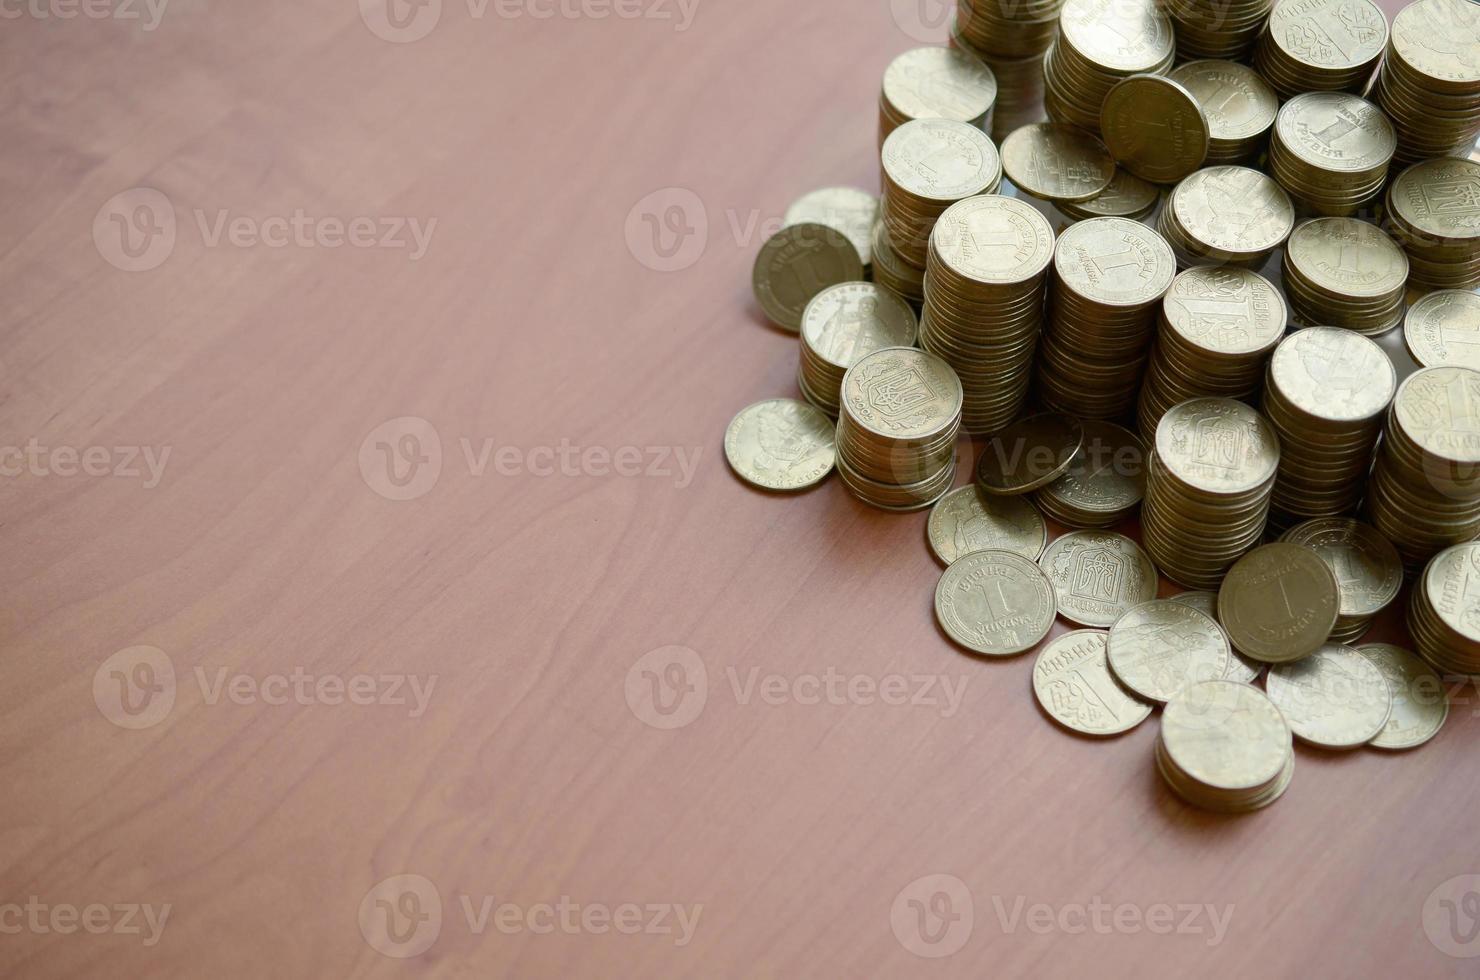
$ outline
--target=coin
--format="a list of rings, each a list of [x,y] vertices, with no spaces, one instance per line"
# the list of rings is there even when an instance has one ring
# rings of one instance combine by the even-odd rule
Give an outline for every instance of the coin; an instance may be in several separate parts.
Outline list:
[[[1293,314],[1305,324],[1341,327],[1371,336],[1386,332],[1399,324],[1403,318],[1405,286],[1409,275],[1409,261],[1400,247],[1384,231],[1369,223],[1350,217],[1324,217],[1304,222],[1294,229],[1287,242],[1283,269],[1287,294]]]
[[[1047,543],[1047,528],[1042,516],[1026,498],[987,495],[973,484],[955,489],[944,496],[932,509],[927,525],[927,536],[932,551],[938,560],[949,566],[964,554],[984,550],[1009,551],[1036,562]]]
[[[830,285],[863,279],[863,270],[857,250],[844,234],[820,224],[803,223],[784,228],[771,237],[760,250],[753,271],[753,288],[757,300],[774,324],[798,333],[806,306],[815,295]]]
[[[1052,625],[1055,614],[1055,597],[1052,585],[1038,566],[1020,555],[1001,551],[981,551],[962,556],[945,570],[936,589],[935,604],[936,618],[948,635],[960,645],[979,654],[991,656],[1014,656],[1033,648],[1045,637]]]
[[[1172,71],[1169,77],[1186,88],[1201,106],[1208,123],[1207,163],[1212,164],[1236,164],[1257,156],[1264,140],[1274,123],[1279,107],[1278,95],[1252,68],[1232,61],[1214,60],[1198,60],[1184,63]]]
[[[1303,202],[1309,210],[1322,215],[1350,215],[1379,195],[1396,148],[1396,130],[1378,107],[1354,94],[1339,92],[1308,92],[1295,96],[1280,109],[1270,145],[1270,172],[1292,197]]]
[[[1229,672],[1232,654],[1224,631],[1210,618],[1187,604],[1166,600],[1152,600],[1138,605],[1120,616],[1110,627],[1108,642],[1108,660],[1115,677],[1133,693],[1147,700],[1164,703],[1198,681],[1225,678]]]
[[[1421,657],[1443,673],[1480,675],[1480,602],[1474,597],[1480,578],[1480,543],[1468,541],[1443,549],[1430,560],[1415,584],[1411,594],[1408,625]]]
[[[1117,167],[1110,183],[1104,191],[1094,197],[1078,202],[1056,201],[1056,206],[1066,215],[1079,220],[1097,217],[1121,217],[1140,221],[1151,214],[1159,200],[1160,192],[1156,186],[1130,173],[1123,168]]]
[[[1280,664],[1296,661],[1312,654],[1326,642],[1338,617],[1340,595],[1335,576],[1313,549],[1290,543],[1275,543],[1256,548],[1240,559],[1229,571],[1219,592],[1219,619],[1234,646],[1246,656],[1265,663]]]
[[[1271,252],[1285,242],[1294,224],[1294,208],[1287,194],[1270,176],[1242,166],[1216,166],[1197,171],[1178,183],[1159,219],[1158,228],[1171,245],[1181,267],[1208,264],[1235,264],[1252,268],[1260,267]]]
[[[1163,417],[1156,432],[1156,453],[1169,472],[1194,489],[1213,494],[1237,494],[1255,490],[1273,476],[1279,461],[1279,447],[1272,431],[1258,413],[1243,404],[1222,398],[1199,398],[1178,404]]]
[[[1074,531],[1054,539],[1038,562],[1054,585],[1059,614],[1069,621],[1083,626],[1108,627],[1128,610],[1155,597],[1158,583],[1156,569],[1134,541],[1118,533],[1103,531]]]
[[[868,353],[887,347],[912,347],[917,339],[918,325],[914,312],[902,298],[883,287],[870,283],[856,282],[832,286],[816,295],[804,311],[801,331],[799,385],[809,400],[832,416],[837,414],[840,388],[846,370]]]
[[[1061,415],[1046,413],[1021,420],[999,432],[985,447],[977,465],[977,482],[988,494],[1013,495],[1026,493],[1050,483],[1065,473],[1082,443],[1083,427],[1076,419]]]
[[[1480,295],[1464,290],[1444,290],[1430,293],[1420,299],[1409,308],[1404,327],[1404,337],[1408,350],[1420,367],[1451,365],[1480,369]]]
[[[879,216],[880,202],[877,196],[866,191],[850,187],[830,187],[814,191],[798,199],[788,208],[783,219],[784,227],[799,224],[817,224],[832,228],[844,234],[856,248],[863,266],[868,267],[872,262],[871,244],[873,227]]]
[[[1391,711],[1392,699],[1384,673],[1367,657],[1352,647],[1327,643],[1299,662],[1278,664],[1271,668],[1266,683],[1267,695],[1285,717],[1295,736],[1306,742],[1330,749],[1350,749],[1366,744],[1383,731]]]
[[[1388,39],[1387,21],[1381,10],[1369,0],[1278,0],[1255,52],[1254,66],[1286,100],[1300,92],[1339,90],[1357,91],[1364,87],[1382,54]]]
[[[1034,694],[1044,709],[1056,722],[1074,731],[1095,736],[1118,735],[1135,727],[1152,714],[1152,706],[1127,694],[1110,675],[1106,657],[1106,633],[1095,630],[1077,630],[1058,636],[1044,646],[1035,664],[1033,675]]]
[[[1290,729],[1281,713],[1264,693],[1251,686],[1223,680],[1211,680],[1192,685],[1170,702],[1164,712],[1157,747],[1158,768],[1174,792],[1192,804],[1224,812],[1245,812],[1270,804],[1284,792],[1292,777],[1294,762]]]
[[[1404,7],[1393,20],[1387,55],[1372,94],[1393,120],[1400,138],[1396,157],[1403,165],[1430,158],[1464,155],[1480,125],[1480,6],[1466,0],[1419,0]]]
[[[746,481],[763,489],[783,491],[800,490],[818,483],[830,473],[835,463],[834,425],[822,412],[810,405],[791,399],[771,399],[748,406],[735,416],[727,428],[724,445],[727,460],[736,474]]]
[[[987,128],[999,91],[994,73],[982,61],[970,53],[950,47],[931,46],[917,48],[900,55],[890,64],[884,75],[881,97],[881,140],[900,125],[915,119],[944,118]]]
[[[1186,591],[1170,597],[1170,601],[1186,604],[1198,610],[1217,623],[1217,593],[1210,591]],[[1264,665],[1246,657],[1230,646],[1232,657],[1227,679],[1251,684],[1262,674]]]
[[[1442,679],[1423,661],[1410,651],[1390,644],[1368,644],[1356,648],[1381,671],[1387,682],[1392,701],[1392,710],[1384,729],[1368,743],[1377,748],[1397,750],[1414,748],[1433,739],[1444,725],[1449,713],[1449,705]]]
[[[1175,183],[1202,166],[1208,152],[1209,122],[1197,100],[1185,87],[1169,78],[1155,75],[1136,75],[1118,82],[1109,92],[1101,108],[1101,129],[1107,148],[1118,163],[1137,176],[1156,183]]]
[[[1311,548],[1331,570],[1337,582],[1340,596],[1336,635],[1354,637],[1361,634],[1376,615],[1396,599],[1403,582],[1403,564],[1394,546],[1371,526],[1349,518],[1331,517],[1304,522],[1285,534],[1281,540]]]
[[[1051,517],[1068,527],[1085,528],[1109,527],[1133,513],[1145,494],[1145,445],[1135,434],[1115,424],[1101,421],[1082,422],[1083,436],[1081,446],[1064,475],[1039,490],[1034,499]]]
[[[1116,164],[1103,144],[1092,136],[1072,126],[1056,123],[1035,123],[1016,130],[1003,141],[1001,148],[1002,166],[1007,176],[1017,188],[1033,196],[1050,200],[1081,201],[1095,197],[1108,187],[1114,175]]]

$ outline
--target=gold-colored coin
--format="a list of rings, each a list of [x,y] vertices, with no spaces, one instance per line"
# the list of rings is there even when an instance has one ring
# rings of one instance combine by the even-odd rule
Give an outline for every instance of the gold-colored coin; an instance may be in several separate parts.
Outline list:
[[[1174,280],[1164,300],[1163,311],[1167,324],[1178,338],[1202,352],[1231,359],[1267,353],[1281,340],[1287,324],[1287,310],[1280,292],[1265,278],[1250,270],[1233,267],[1198,267],[1181,272]]]
[[[1170,21],[1152,0],[1067,0],[1061,12],[1060,27],[1063,39],[1093,64],[1127,74],[1151,71],[1170,59],[1173,52],[1173,31]]]
[[[1243,64],[1220,60],[1196,60],[1179,66],[1168,76],[1186,88],[1198,102],[1207,118],[1209,142],[1207,160],[1211,164],[1238,163],[1257,155],[1262,141],[1274,124],[1279,107],[1278,95],[1258,73]]]
[[[867,431],[887,439],[922,441],[949,433],[960,412],[962,394],[960,381],[949,365],[928,352],[903,348],[887,348],[869,354],[849,368],[843,380],[841,398],[850,418]]]
[[[1445,87],[1463,90],[1480,86],[1480,6],[1469,0],[1418,0],[1399,11],[1392,23],[1391,40],[1393,51],[1405,66]]]
[[[799,332],[804,311],[813,297],[826,288],[839,283],[863,280],[863,268],[858,251],[847,237],[837,230],[816,223],[801,223],[781,229],[763,245],[753,268],[753,288],[756,299],[774,324],[794,332]]]
[[[1035,664],[1033,676],[1034,693],[1043,709],[1057,722],[1072,731],[1095,736],[1114,736],[1133,729],[1153,713],[1153,706],[1131,696],[1110,676],[1106,655],[1106,633],[1095,630],[1077,630],[1058,636],[1044,646]]]
[[[883,83],[883,96],[886,106],[896,117],[898,125],[913,119],[942,118],[967,123],[980,123],[992,110],[998,94],[997,80],[992,72],[981,60],[970,54],[950,47],[930,46],[911,50],[897,57],[886,70]]]
[[[1170,286],[1176,274],[1176,259],[1164,239],[1154,230],[1141,223],[1124,218],[1104,217],[1081,221],[1064,230],[1057,240],[1055,250],[1055,268],[1058,283],[1074,292],[1072,299],[1087,301],[1098,312],[1132,311],[1160,299]]]
[[[1035,123],[1016,130],[1004,140],[1001,148],[1002,166],[1009,180],[1022,191],[1039,198],[1074,202],[1087,200],[1100,194],[1108,187],[1115,173],[1115,161],[1101,142],[1082,130],[1061,123]]]
[[[1113,423],[1098,421],[1082,422],[1083,436],[1081,447],[1064,475],[1038,491],[1037,500],[1054,518],[1069,527],[1107,527],[1131,513],[1144,497],[1146,445],[1135,434]]]
[[[998,432],[985,447],[976,467],[977,482],[988,494],[1007,495],[1024,494],[1048,484],[1065,473],[1082,444],[1083,428],[1077,419],[1053,413],[1045,413],[1021,420]]]
[[[1293,775],[1294,759],[1291,732],[1283,716],[1266,695],[1252,686],[1224,680],[1211,680],[1192,685],[1166,706],[1157,748],[1158,769],[1174,791],[1193,805],[1224,812],[1245,812],[1273,803],[1285,790]]]
[[[1307,658],[1324,644],[1335,626],[1339,612],[1340,592],[1333,573],[1313,549],[1289,543],[1274,543],[1257,548],[1240,559],[1229,571],[1219,592],[1219,620],[1234,646],[1246,656],[1265,663],[1282,664]]]
[[[1117,619],[1109,629],[1108,660],[1115,677],[1133,693],[1144,699],[1165,703],[1197,682],[1228,677],[1233,655],[1224,632],[1215,621],[1189,605],[1168,600],[1152,600],[1132,608]]]
[[[830,366],[836,368],[839,383],[843,373],[865,355],[886,347],[911,347],[916,339],[917,321],[913,312],[899,296],[872,283],[856,282],[833,286],[816,295],[806,308],[801,331],[809,350]]]
[[[1226,262],[1255,267],[1286,240],[1294,224],[1294,208],[1287,194],[1271,177],[1246,167],[1218,166],[1197,171],[1178,184],[1161,216],[1160,229],[1178,254],[1179,266]]]
[[[1057,201],[1056,205],[1064,214],[1080,220],[1097,217],[1121,217],[1136,220],[1140,220],[1150,215],[1159,200],[1160,192],[1156,186],[1130,173],[1123,168],[1117,167],[1110,183],[1104,191],[1094,197],[1078,202]]]
[[[1307,521],[1290,530],[1280,540],[1312,549],[1332,571],[1339,588],[1339,621],[1349,619],[1370,620],[1395,600],[1403,584],[1403,564],[1394,546],[1371,526],[1349,518],[1333,517]]]
[[[1101,108],[1101,131],[1107,147],[1118,163],[1135,175],[1156,183],[1175,183],[1201,167],[1207,155],[1209,143],[1209,123],[1197,99],[1185,87],[1169,78],[1155,75],[1136,75],[1118,82],[1110,91]]]
[[[1279,461],[1279,445],[1267,422],[1255,411],[1242,403],[1222,398],[1198,398],[1178,404],[1162,418],[1156,433],[1155,454],[1171,474],[1188,486],[1212,494],[1232,495],[1253,491],[1273,478]]]
[[[1354,648],[1327,643],[1299,662],[1278,664],[1271,668],[1266,683],[1267,695],[1285,717],[1296,737],[1311,744],[1330,749],[1351,749],[1367,744],[1384,730],[1391,711],[1392,698],[1385,675],[1370,659]]]
[[[1009,551],[1036,562],[1047,543],[1047,528],[1042,516],[1026,497],[989,496],[973,484],[955,489],[942,497],[932,510],[927,523],[927,536],[932,552],[943,564],[950,565],[964,554],[985,550]]]
[[[986,192],[1000,179],[1002,169],[998,151],[984,132],[968,124],[944,119],[919,119],[901,126],[890,135],[882,152],[882,161],[887,179],[906,193],[929,202],[953,202]]]
[[[1156,597],[1158,582],[1157,572],[1150,560],[1135,542],[1124,535],[1107,531],[1074,531],[1059,537],[1050,544],[1038,562],[1054,585],[1060,616],[1080,626],[1109,627],[1128,610]]]
[[[1170,597],[1170,601],[1186,604],[1198,610],[1217,623],[1217,593],[1210,591],[1186,591]],[[1227,679],[1252,684],[1263,673],[1264,665],[1250,659],[1233,649],[1230,644],[1232,658]]]
[[[1025,202],[999,195],[981,195],[957,202],[944,213],[934,227],[931,243],[933,251],[947,271],[976,284],[1029,285],[1044,272],[1054,255],[1054,235],[1052,227],[1040,212]],[[1000,247],[982,247],[982,243],[1000,243]]]
[[[799,224],[818,224],[832,228],[846,235],[858,251],[862,265],[867,268],[872,262],[872,231],[881,211],[878,195],[852,187],[830,187],[814,191],[796,200],[788,209],[783,219],[784,227]]]
[[[1033,648],[1046,636],[1053,623],[1056,607],[1053,587],[1037,565],[1020,555],[1001,551],[979,551],[961,557],[947,568],[937,585],[934,608],[938,622],[955,643],[985,656],[1016,656]]]
[[[1404,338],[1409,352],[1421,367],[1452,365],[1480,370],[1480,294],[1463,290],[1443,290],[1427,294],[1409,308],[1404,327]]]
[[[1368,743],[1377,748],[1395,750],[1415,748],[1433,739],[1442,728],[1449,714],[1449,705],[1444,682],[1432,668],[1410,651],[1390,644],[1365,644],[1356,648],[1381,671],[1387,682],[1392,700],[1392,711],[1383,730]]]
[[[1436,458],[1466,464],[1480,464],[1480,372],[1467,368],[1446,366],[1424,369],[1410,376],[1399,389],[1392,406],[1393,418],[1419,450]]]
[[[724,445],[727,460],[736,474],[753,485],[767,490],[790,491],[805,489],[823,480],[833,469],[836,457],[834,425],[826,415],[811,405],[792,399],[772,399],[753,404],[736,415],[727,428]]]

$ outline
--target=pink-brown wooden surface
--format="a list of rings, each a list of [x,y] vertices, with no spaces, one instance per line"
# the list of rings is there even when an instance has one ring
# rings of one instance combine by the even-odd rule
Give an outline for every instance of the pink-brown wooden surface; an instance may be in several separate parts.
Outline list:
[[[9,976],[829,976],[1474,975],[1432,943],[1436,887],[1480,868],[1476,695],[1468,687],[1438,741],[1409,756],[1300,752],[1290,793],[1269,811],[1234,820],[1192,811],[1167,793],[1152,768],[1156,719],[1109,743],[1071,737],[1046,720],[1030,693],[1031,657],[987,663],[960,654],[935,627],[923,515],[882,515],[849,498],[835,481],[794,499],[750,491],[726,469],[720,437],[736,410],[762,397],[795,396],[796,341],[765,325],[749,294],[752,256],[790,199],[828,183],[875,187],[876,84],[889,57],[913,44],[914,2],[700,0],[690,22],[673,0],[621,4],[653,17],[564,17],[553,3],[443,3],[435,29],[409,44],[383,40],[350,0],[310,3],[173,0],[157,23],[29,7],[2,25],[0,445],[37,448],[34,463],[0,481],[0,634],[8,680],[0,697],[0,973]],[[701,912],[691,936],[596,927],[499,928],[486,908],[522,915],[563,898],[587,911],[667,902]],[[707,669],[707,699],[692,723],[667,731],[644,722],[642,656],[669,645],[691,649]],[[436,220],[427,249],[345,246],[250,244],[253,228],[272,238],[300,208],[308,219]],[[973,899],[969,936],[949,958],[909,952],[911,882],[936,873],[959,878]],[[959,706],[872,703],[860,693],[803,704],[829,671],[846,679],[941,677],[964,687]],[[1077,908],[1099,901],[1141,916],[1157,904],[1232,907],[1225,930],[1074,929]],[[403,960],[394,923],[366,892],[403,873],[436,889],[391,910],[442,914],[435,942]],[[174,671],[173,704],[148,727],[125,728],[152,678],[115,653],[142,645],[160,649]],[[601,474],[621,447],[678,449],[697,462],[689,479],[670,456],[664,476]],[[333,684],[371,683],[376,700],[404,677],[433,689],[426,705],[335,703]],[[171,905],[158,942],[124,931],[114,905]],[[132,188],[159,190],[176,222],[174,246],[162,258],[147,203]],[[382,452],[425,457],[408,488],[388,483]],[[52,928],[93,903],[109,907],[101,934]],[[665,273],[645,213],[681,251]],[[746,690],[753,671],[783,678],[785,696]],[[405,416],[427,420],[415,443],[381,424]],[[275,701],[295,674],[330,685]],[[1012,918],[1018,904],[1051,906],[1056,922]],[[157,481],[130,447],[168,455]],[[561,446],[586,451],[561,473]]]

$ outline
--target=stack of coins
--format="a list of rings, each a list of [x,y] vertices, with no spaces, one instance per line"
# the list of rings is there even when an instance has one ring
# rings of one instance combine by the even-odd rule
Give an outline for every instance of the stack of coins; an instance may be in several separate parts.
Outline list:
[[[1111,88],[1122,79],[1138,74],[1165,74],[1171,67],[1175,55],[1172,23],[1153,0],[1066,0],[1059,19],[1060,32],[1045,60],[1045,108],[1050,119],[1076,125],[1092,132],[1099,132],[1101,107]]]
[[[1414,586],[1410,599],[1408,624],[1419,653],[1427,662],[1442,673],[1480,675],[1480,618],[1477,614],[1476,582],[1480,580],[1480,543],[1471,542],[1452,546],[1433,557]]]
[[[1121,217],[1141,222],[1150,216],[1160,199],[1160,192],[1156,186],[1118,167],[1105,191],[1090,199],[1076,202],[1062,201],[1055,202],[1057,209],[1070,219],[1081,220],[1098,217]]]
[[[1178,60],[1205,59],[1241,60],[1246,58],[1258,40],[1274,0],[1163,0],[1163,6],[1173,21],[1176,38],[1176,53]]]
[[[1294,208],[1288,196],[1272,178],[1246,167],[1221,166],[1202,169],[1178,183],[1161,213],[1158,228],[1170,244],[1182,268],[1205,264],[1226,264],[1258,269],[1273,251],[1285,241],[1294,225]]]
[[[1388,25],[1382,10],[1370,0],[1280,0],[1274,6],[1254,53],[1254,66],[1285,100],[1303,92],[1330,91],[1362,92],[1383,54],[1388,38]]]
[[[1024,59],[1043,54],[1052,44],[1063,0],[1029,0],[1008,4],[995,0],[957,0],[954,29],[963,41],[977,50],[995,58]]]
[[[1324,217],[1304,222],[1291,233],[1286,246],[1283,268],[1285,290],[1295,319],[1305,325],[1325,324],[1349,329],[1368,336],[1380,335],[1402,323],[1409,262],[1402,249],[1385,232],[1370,223],[1349,217]]]
[[[846,371],[841,390],[841,412],[836,432],[838,473],[850,491],[865,502],[885,510],[910,511],[930,506],[948,490],[955,474],[955,442],[960,429],[961,384],[949,365],[931,354],[910,348],[886,348],[865,356]]]
[[[1398,134],[1397,160],[1403,165],[1430,158],[1461,155],[1471,146],[1480,127],[1480,6],[1470,0],[1418,0],[1402,9],[1394,19],[1386,58],[1372,95],[1393,120]]]
[[[1026,55],[1010,53],[1015,47],[1000,37],[986,40],[990,47],[985,49],[961,33],[958,18],[952,21],[949,38],[952,46],[976,55],[991,69],[998,83],[997,98],[991,121],[991,136],[998,144],[1013,130],[1043,118],[1044,75],[1043,70],[1044,55],[1052,39],[1051,31],[1041,42],[1043,46]],[[1057,8],[1049,22],[1052,31],[1057,29]]]
[[[1480,371],[1455,365],[1423,369],[1404,381],[1390,407],[1384,437],[1368,487],[1367,510],[1372,523],[1396,545],[1409,571],[1415,571],[1441,549],[1480,537]]]
[[[1046,407],[1085,419],[1110,419],[1126,415],[1135,397],[1160,302],[1177,272],[1170,246],[1151,227],[1129,219],[1108,217],[1083,220],[1066,229],[1056,243],[1054,265],[1055,274],[1050,304],[1051,315],[1041,344],[1038,371],[1038,398]]]
[[[1405,319],[1404,338],[1407,349],[1414,360],[1422,368],[1452,364],[1480,369],[1480,294],[1458,290],[1443,290],[1430,293],[1411,305]]]
[[[1280,710],[1257,688],[1231,679],[1203,680],[1184,689],[1167,704],[1155,750],[1157,769],[1175,794],[1192,805],[1217,812],[1234,813],[1249,812],[1271,804],[1285,792],[1293,776],[1295,760],[1292,733]]]
[[[1291,197],[1305,205],[1311,212],[1326,215],[1351,215],[1378,196],[1386,181],[1397,138],[1391,123],[1379,108],[1359,96],[1341,92],[1308,92],[1291,99],[1279,111],[1270,144],[1269,159],[1270,172]]]
[[[805,310],[802,320],[798,385],[807,400],[835,418],[838,414],[838,400],[843,378],[848,368],[872,351],[890,347],[912,347],[916,344],[918,326],[916,316],[905,300],[880,285],[855,281],[830,287],[814,297]]]
[[[995,146],[982,130],[966,123],[942,119],[913,120],[897,128],[886,141],[882,153],[885,193],[882,218],[895,254],[908,264],[924,269],[931,230],[941,214],[953,203],[972,196],[994,193],[1000,185],[1003,168]]]
[[[1262,538],[1280,456],[1279,442],[1269,424],[1251,407],[1229,399],[1201,397],[1170,408],[1158,424],[1148,466],[1146,494],[1142,510],[1143,543],[1159,568],[1173,581],[1192,589],[1217,588],[1227,570]]]
[[[948,47],[933,46],[914,49],[897,57],[885,72],[880,99],[879,143],[881,147],[894,130],[912,120],[934,118],[955,120],[989,132],[999,85],[991,69],[970,52]]]
[[[1143,434],[1152,435],[1165,412],[1176,404],[1197,397],[1214,396],[1248,400],[1262,383],[1265,361],[1283,335],[1287,321],[1286,308],[1280,293],[1269,281],[1251,270],[1227,267],[1198,267],[1178,274],[1163,301],[1157,338],[1138,403],[1138,425]]]
[[[920,335],[921,346],[949,362],[961,378],[964,391],[963,423],[971,433],[991,433],[1010,422],[1020,413],[1029,387],[1032,360],[1042,321],[1047,270],[1054,253],[1052,227],[1034,207],[1013,198],[986,194],[953,205],[938,221],[931,239]]]
[[[871,238],[872,274],[874,281],[906,299],[918,311],[924,301],[924,270],[905,263],[895,252],[886,229],[881,218],[874,226]]]
[[[1170,77],[1191,92],[1203,108],[1209,124],[1208,148],[1205,162],[1207,166],[1245,163],[1258,157],[1274,124],[1279,107],[1279,97],[1262,77],[1245,65],[1223,60],[1199,60],[1180,65],[1171,72]],[[1182,35],[1179,27],[1178,40],[1180,45]]]
[[[1145,481],[1145,445],[1138,436],[1120,426],[1104,421],[1085,421],[1082,443],[1065,474],[1036,492],[1034,499],[1040,509],[1065,527],[1077,529],[1098,529],[1111,527],[1134,514],[1144,495]]]
[[[1375,616],[1395,600],[1403,584],[1403,567],[1400,556],[1390,542],[1371,526],[1352,519],[1338,517],[1317,519],[1302,523],[1284,534],[1280,540],[1310,548],[1322,559],[1335,577],[1340,594],[1338,615],[1335,626],[1328,637],[1328,642],[1343,644],[1353,643],[1368,631]]]
[[[1385,412],[1396,390],[1397,376],[1389,356],[1374,342],[1350,331],[1327,327],[1313,327],[1295,332],[1281,343],[1270,360],[1262,407],[1284,450],[1273,494],[1274,521],[1282,525],[1307,518],[1333,516],[1350,512],[1360,501]]]
[[[1480,161],[1461,159],[1437,159],[1416,164],[1403,171],[1388,188],[1385,212],[1392,234],[1402,246],[1410,259],[1410,278],[1416,283],[1437,288],[1467,289],[1480,284]]]

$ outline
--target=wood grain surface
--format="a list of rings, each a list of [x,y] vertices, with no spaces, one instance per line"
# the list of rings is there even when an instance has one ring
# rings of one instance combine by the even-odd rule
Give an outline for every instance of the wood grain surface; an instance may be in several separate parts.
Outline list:
[[[174,2],[87,7],[4,6],[0,394],[3,691],[0,695],[0,975],[23,977],[379,976],[1474,976],[1475,962],[1442,953],[1444,882],[1479,870],[1476,690],[1465,687],[1439,740],[1410,755],[1299,753],[1293,787],[1271,810],[1234,820],[1192,811],[1166,792],[1152,766],[1155,719],[1109,743],[1070,737],[1047,720],[1030,694],[1031,658],[986,663],[960,653],[935,627],[924,517],[873,512],[832,482],[796,498],[750,491],[725,466],[721,433],[736,410],[763,397],[795,396],[796,341],[765,324],[749,293],[752,256],[793,197],[830,183],[873,187],[878,77],[920,23],[914,3],[768,0],[402,4],[399,28],[372,2]],[[940,903],[936,875],[954,876],[971,899]]]

